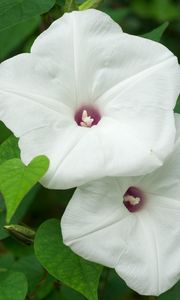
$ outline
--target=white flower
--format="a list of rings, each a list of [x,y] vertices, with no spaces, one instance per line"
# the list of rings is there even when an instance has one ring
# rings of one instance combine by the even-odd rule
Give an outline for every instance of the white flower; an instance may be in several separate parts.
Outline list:
[[[50,160],[50,167],[42,182],[47,188],[67,188],[79,185],[106,176],[141,175],[151,171],[160,166],[173,147],[175,132],[173,110],[179,90],[179,71],[176,57],[166,48],[161,44],[142,38],[123,33],[118,24],[114,23],[110,17],[103,13],[96,10],[88,10],[83,12],[74,12],[67,14],[52,24],[48,30],[43,33],[36,39],[30,54],[22,54],[6,61],[0,65],[0,118],[20,139],[19,143],[22,159],[26,165],[35,156],[41,154],[47,155]]]
[[[61,223],[63,236],[65,244],[71,247],[73,251],[87,259],[115,269],[119,276],[123,278],[129,287],[141,294],[148,295],[158,295],[164,292],[175,284],[180,277],[180,116],[177,120],[178,137],[174,151],[168,158],[164,165],[149,175],[136,177],[108,178],[92,182],[77,189],[66,209]]]

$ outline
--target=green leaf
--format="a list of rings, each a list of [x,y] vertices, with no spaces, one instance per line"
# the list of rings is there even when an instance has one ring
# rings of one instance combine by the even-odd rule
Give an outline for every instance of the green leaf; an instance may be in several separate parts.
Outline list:
[[[22,219],[28,210],[37,193],[40,189],[40,184],[36,184],[25,197],[18,207],[16,211],[11,220],[11,223],[15,223],[15,224],[22,220]],[[6,209],[5,204],[3,199],[0,194],[0,240],[1,240],[9,236],[8,232],[4,229],[4,225],[6,225]]]
[[[60,6],[64,6],[65,4],[65,0],[56,0],[56,4]]]
[[[0,164],[1,164],[7,160],[9,160],[15,158],[20,158],[20,151],[18,145],[18,139],[14,136],[12,135],[4,141],[0,146]]]
[[[0,143],[4,142],[8,137],[12,135],[11,131],[8,129],[2,121],[0,121],[0,133],[1,131],[0,138]]]
[[[38,156],[32,160],[28,166],[26,166],[22,163],[20,159],[15,158],[7,161],[0,165],[0,189],[4,197],[6,205],[7,211],[7,221],[8,223],[15,212],[18,206],[24,197],[28,192],[40,179],[44,175],[47,170],[49,165],[49,161],[47,157],[43,156]]]
[[[22,257],[23,256],[32,255],[30,254],[34,253],[34,250],[32,245],[28,246],[26,246],[20,243],[14,241],[10,238],[6,238],[8,239],[3,240],[3,244],[6,250],[7,250],[15,256],[15,259],[18,259]]]
[[[25,276],[23,273],[15,272],[1,272],[0,275],[0,300],[24,300],[27,293],[27,281]]]
[[[19,23],[27,20],[31,18],[42,14],[48,12],[54,5],[56,0],[6,0],[1,0],[0,3],[0,31],[15,25]]]
[[[45,298],[47,300],[47,298],[45,297],[49,296],[54,289],[55,284],[57,284],[57,280],[56,283],[54,277],[53,277],[48,274],[46,272],[38,285],[38,289],[36,289],[36,296],[37,296],[36,300],[40,300]],[[58,300],[62,300],[60,297]],[[52,300],[51,297],[50,299]],[[75,300],[74,298],[73,300]]]
[[[118,23],[120,22],[131,13],[130,9],[125,7],[120,7],[122,8],[111,9],[113,8],[107,8],[103,10],[106,14],[108,14],[112,19]]]
[[[176,105],[174,109],[175,114],[176,113],[179,113],[180,115],[180,95],[177,100]]]
[[[101,0],[87,0],[79,6],[79,10],[84,10],[92,8],[94,8],[98,7],[98,5],[103,1]]]
[[[28,210],[40,189],[41,188],[40,184],[36,184],[26,195],[23,200],[18,207],[15,213],[11,219],[11,223],[16,224],[20,222],[26,214]]]
[[[45,300],[71,300],[69,299],[73,300],[77,300],[73,298],[74,299],[70,298],[68,299],[63,297],[61,293],[61,291],[58,291],[56,290],[48,296]],[[84,298],[82,299],[84,300]]]
[[[3,227],[5,225],[6,221],[6,211],[5,204],[0,194],[0,240],[1,240],[9,236],[9,235],[5,230]]]
[[[102,281],[107,283],[106,288],[106,292],[103,300],[116,299],[125,299],[134,300],[136,299],[132,299],[132,291],[126,284],[117,274],[113,269],[104,268],[104,272],[102,275]],[[147,298],[144,299],[144,300],[151,300]],[[102,293],[103,291],[103,285],[102,287]],[[143,300],[141,297],[139,300]]]
[[[0,273],[3,272],[5,272],[9,270],[12,266],[12,263],[13,265],[15,259],[12,253],[4,253],[6,254],[1,254],[0,259]]]
[[[50,274],[59,280],[66,285],[70,287],[84,295],[87,299],[92,300],[97,300],[97,290],[99,279],[102,269],[102,267],[94,263],[89,262],[83,259],[72,252],[70,248],[64,245],[62,240],[59,221],[55,219],[51,219],[43,223],[38,230],[35,239],[35,253],[40,262],[47,270]]]
[[[84,297],[80,294],[73,290],[68,288],[69,287],[63,286],[61,286],[59,298],[63,300],[67,300],[71,299],[76,300],[84,300]]]
[[[59,292],[58,290],[54,290],[46,299],[47,300],[85,300],[84,296],[83,296],[75,291],[65,286],[62,285],[61,284]],[[109,299],[111,299],[110,297]]]
[[[45,272],[42,267],[37,260],[34,254],[30,254],[32,255],[24,256],[18,260],[16,260],[12,266],[12,270],[15,271],[22,272],[25,274],[28,281],[28,288],[29,292],[32,292],[38,284],[44,277],[44,274]]]
[[[78,8],[76,4],[75,0],[66,0],[65,3],[64,8],[64,12],[70,12],[74,10],[77,10]]]
[[[143,37],[151,40],[159,42],[161,39],[163,34],[167,28],[169,24],[169,22],[166,22],[164,23],[155,29],[150,32],[143,35]]]
[[[37,29],[40,24],[41,18],[38,16],[24,22],[16,25],[7,29],[0,31],[0,42],[1,40],[0,47],[0,61],[4,60],[7,56],[23,42],[27,38]]]
[[[26,276],[28,283],[28,294],[32,295],[32,299],[34,299],[34,293],[35,291],[37,296],[38,294],[38,300],[42,299],[52,291],[54,287],[54,278],[47,274],[47,272],[45,271],[37,260],[34,254],[27,255],[23,256],[18,259],[14,257],[11,253],[8,253],[3,255],[1,253],[0,258],[0,272],[12,271],[17,272],[22,272]]]

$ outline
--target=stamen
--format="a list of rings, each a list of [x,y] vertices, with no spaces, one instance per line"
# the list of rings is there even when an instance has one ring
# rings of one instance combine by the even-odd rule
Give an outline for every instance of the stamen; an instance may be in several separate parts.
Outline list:
[[[145,196],[144,194],[139,188],[131,186],[131,188],[130,186],[124,195],[123,198],[123,202],[126,208],[131,212],[135,212],[141,210],[144,204],[145,200]]]
[[[125,197],[124,195],[124,200],[125,202],[129,202],[131,205],[135,205],[140,204],[138,203],[142,200],[138,197],[135,197],[130,195],[126,195]]]
[[[89,105],[85,105],[81,107],[76,111],[74,118],[78,126],[89,128],[95,125],[97,125],[101,118],[101,116],[98,109],[96,107]]]
[[[82,122],[80,122],[80,125],[83,127],[91,127],[94,120],[94,119],[90,117],[92,116],[88,116],[88,114],[86,110],[83,110],[82,117]]]

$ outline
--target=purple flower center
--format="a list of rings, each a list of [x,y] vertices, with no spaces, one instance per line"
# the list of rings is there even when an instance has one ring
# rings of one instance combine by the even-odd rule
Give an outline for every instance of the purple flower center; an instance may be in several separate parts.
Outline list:
[[[145,199],[145,197],[143,193],[139,188],[131,186],[128,189],[125,193],[123,197],[123,203],[127,209],[131,212],[135,212],[141,210],[144,205]]]
[[[101,116],[97,108],[93,106],[87,105],[85,105],[81,107],[76,111],[74,118],[76,122],[78,125],[79,126],[85,127],[89,127],[89,128],[95,125],[97,125],[101,118]]]

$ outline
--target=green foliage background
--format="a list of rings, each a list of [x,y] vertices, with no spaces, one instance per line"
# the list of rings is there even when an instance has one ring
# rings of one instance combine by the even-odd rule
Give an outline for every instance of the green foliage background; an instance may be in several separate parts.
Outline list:
[[[48,160],[44,157],[37,157],[26,169],[19,159],[19,151],[17,141],[3,123],[0,123],[0,188],[1,192],[0,199],[0,300],[81,300],[85,299],[94,300],[122,300],[155,299],[150,297],[143,297],[130,290],[114,271],[97,265],[86,261],[76,255],[69,249],[63,245],[60,234],[59,220],[74,191],[75,190],[59,191],[51,191],[44,188],[37,183],[48,167]],[[56,19],[62,15],[64,11],[70,11],[78,8],[82,10],[89,7],[94,6],[107,13],[117,22],[121,25],[124,31],[131,34],[142,35],[155,40],[159,40],[171,50],[180,58],[180,2],[169,0],[136,0],[132,1],[124,0],[105,0],[101,3],[97,0],[79,1],[67,0],[65,4],[63,0],[0,0],[0,62],[21,52],[28,52],[35,38],[43,31]],[[162,300],[180,300],[180,282],[173,288],[156,299]],[[175,111],[180,113],[180,102],[178,100]],[[24,175],[22,179],[22,171]]]

